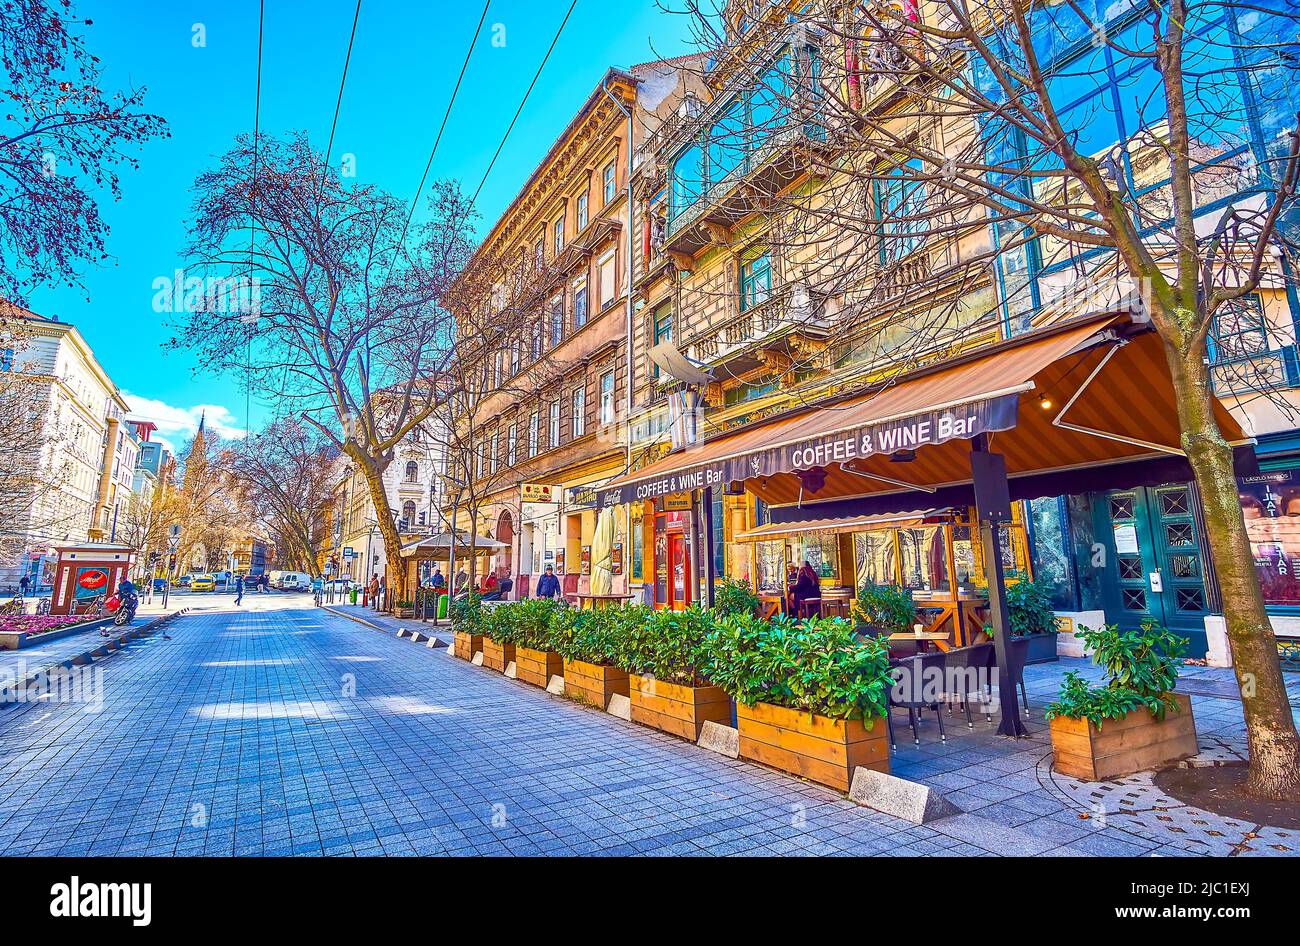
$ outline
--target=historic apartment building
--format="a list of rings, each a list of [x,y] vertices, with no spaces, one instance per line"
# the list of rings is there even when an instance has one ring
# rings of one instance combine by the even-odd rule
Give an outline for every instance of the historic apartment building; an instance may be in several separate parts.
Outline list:
[[[50,548],[71,542],[108,541],[116,512],[120,517],[132,489],[139,443],[134,433],[123,423],[128,406],[122,394],[98,362],[76,326],[8,306],[7,315],[14,320],[23,347],[4,357],[3,370],[29,374],[44,412],[35,422],[43,426],[43,449],[31,458],[39,485],[33,500],[16,502],[13,513],[19,520],[6,522],[6,529],[26,547],[21,564],[0,571],[0,586],[15,584],[22,572],[41,579]]]
[[[458,531],[475,529],[509,546],[491,565],[516,577],[516,593],[523,595],[548,564],[555,568],[568,592],[587,591],[593,582],[606,590],[627,588],[629,544],[627,518],[599,523],[593,489],[626,470],[628,461],[626,428],[632,396],[627,340],[639,298],[629,280],[649,242],[637,200],[637,181],[650,172],[645,146],[695,83],[703,56],[608,70],[486,237],[476,259],[479,269],[491,264],[503,274],[481,301],[482,322],[475,330],[461,332],[481,348],[489,379],[487,395],[475,407],[468,468],[473,485],[459,497]]]
[[[868,57],[786,13],[803,5],[733,2],[726,8],[727,42],[701,71],[701,88],[651,137],[634,196],[645,210],[646,252],[635,257],[637,305],[631,357],[634,398],[632,468],[648,467],[684,441],[691,426],[703,442],[762,427],[765,423],[1096,310],[1125,308],[1129,287],[1121,279],[1101,280],[1081,299],[1077,280],[1086,248],[1047,237],[999,254],[1006,236],[992,226],[962,229],[960,238],[932,237],[916,219],[933,212],[923,186],[905,187],[893,161],[843,149],[844,102],[885,121],[908,110],[896,87],[874,74]],[[706,596],[708,574],[737,576],[779,595],[787,566],[810,560],[829,584],[850,591],[866,580],[898,582],[922,598],[980,593],[984,572],[979,543],[971,541],[971,509],[959,508],[871,523],[836,510],[839,521],[816,521],[816,480],[795,495],[763,497],[734,483],[698,490],[631,503],[631,587],[661,606],[678,607]],[[1055,584],[1060,612],[1131,626],[1150,617],[1188,634],[1201,652],[1219,606],[1192,483],[1138,478],[1124,488],[1036,498],[1015,503],[1003,542],[1006,572],[1036,573]],[[1211,345],[1218,396],[1255,440],[1264,475],[1241,482],[1242,504],[1264,524],[1300,507],[1300,435],[1296,431],[1296,298],[1280,274],[1222,319]],[[1099,156],[1128,141],[1124,191],[1156,201],[1163,183],[1157,154],[1133,144],[1140,126],[1130,88],[1137,80],[1107,55],[1085,78],[1071,79],[1089,43],[1059,41],[1045,58],[1050,75],[1078,83],[1074,114],[1100,113]],[[1234,130],[1236,144],[1202,152],[1197,196],[1205,226],[1247,193],[1250,169],[1276,150],[1279,117],[1264,110],[1244,72],[1225,85],[1227,111],[1261,116],[1256,126]],[[1280,626],[1300,610],[1300,586],[1270,527],[1258,530],[1257,558],[1266,595]],[[850,196],[869,203],[859,217],[896,221],[888,248],[862,236],[835,206]],[[972,132],[964,127],[913,127],[906,133],[921,135],[937,149]],[[1130,37],[1138,13],[1115,4],[1109,34]],[[671,353],[708,376],[689,384],[665,371]],[[982,277],[961,269],[961,260],[988,255],[996,260]],[[900,490],[899,509],[925,510],[927,494]],[[898,3],[904,16],[936,16],[926,3]],[[844,183],[849,174],[876,179],[863,191]],[[1100,571],[1087,559],[1098,542],[1107,549]],[[853,5],[830,5],[851,19]],[[898,464],[899,488],[910,478]]]

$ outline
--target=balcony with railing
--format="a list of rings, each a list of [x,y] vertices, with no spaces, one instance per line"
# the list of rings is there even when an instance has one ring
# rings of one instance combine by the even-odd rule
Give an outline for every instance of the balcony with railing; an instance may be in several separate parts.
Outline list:
[[[733,225],[757,210],[765,196],[778,193],[817,166],[828,150],[827,102],[820,86],[819,50],[801,39],[798,44],[788,36],[769,45],[748,71],[737,74],[730,87],[719,92],[708,106],[688,102],[657,143],[659,153],[670,155],[666,221],[661,249],[684,269],[687,259],[712,244],[727,243]]]
[[[713,367],[726,365],[730,376],[739,377],[750,372],[789,366],[804,349],[823,346],[829,335],[829,326],[824,314],[824,300],[801,285],[788,285],[775,290],[768,298],[721,322],[687,336],[684,352],[691,359]]]

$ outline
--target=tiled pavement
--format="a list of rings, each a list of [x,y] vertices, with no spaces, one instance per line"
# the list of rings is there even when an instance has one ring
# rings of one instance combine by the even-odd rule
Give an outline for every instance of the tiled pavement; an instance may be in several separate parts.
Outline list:
[[[100,645],[103,641],[100,625],[47,642],[38,642],[18,650],[0,650],[0,691],[28,673],[58,665]],[[157,618],[160,614],[138,614],[134,621],[120,629],[108,624],[109,629],[117,635],[128,629],[142,626]]]
[[[450,624],[445,621],[440,625],[431,620],[425,621],[407,618],[397,618],[391,614],[378,612],[373,609],[359,605],[336,604],[324,606],[326,611],[330,611],[355,621],[395,635],[399,630],[414,631],[426,636],[436,637],[443,641],[450,642],[452,633]]]
[[[1097,818],[1082,819],[1060,794],[1039,784],[1044,740],[1000,741],[982,719],[972,736],[955,717],[946,746],[928,722],[920,750],[901,746],[896,771],[944,787],[969,813],[919,828],[854,805],[830,791],[745,762],[730,760],[451,658],[442,650],[426,648],[316,610],[201,613],[174,623],[170,642],[154,637],[133,644],[104,663],[105,707],[93,714],[76,705],[21,705],[0,710],[0,853],[68,855],[393,854],[879,854],[883,855],[1188,853],[1174,842],[1142,837]],[[1031,672],[1033,693],[1054,690],[1060,666]]]

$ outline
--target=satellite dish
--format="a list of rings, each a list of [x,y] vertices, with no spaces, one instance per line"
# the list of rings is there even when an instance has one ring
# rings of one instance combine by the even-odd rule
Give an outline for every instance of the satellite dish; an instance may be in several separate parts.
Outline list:
[[[708,384],[716,379],[705,367],[687,358],[669,339],[658,343],[648,351],[648,355],[652,362],[659,368],[660,372],[668,375],[676,380],[691,384]]]

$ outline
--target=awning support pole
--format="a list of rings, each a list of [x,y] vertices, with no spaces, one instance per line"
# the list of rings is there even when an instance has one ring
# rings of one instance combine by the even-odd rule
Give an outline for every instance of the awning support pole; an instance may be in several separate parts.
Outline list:
[[[703,488],[702,492],[704,540],[703,544],[706,561],[704,570],[706,586],[706,601],[709,608],[715,607],[715,583],[714,564],[715,560],[714,537],[713,504],[713,488],[709,486]]]
[[[1021,738],[1028,734],[1021,717],[1015,682],[1011,674],[1009,636],[1009,623],[998,524],[1011,518],[1008,486],[1003,456],[988,452],[988,435],[981,434],[972,440],[972,475],[989,596],[989,610],[994,632],[994,644],[997,661],[1000,719],[997,734]]]

